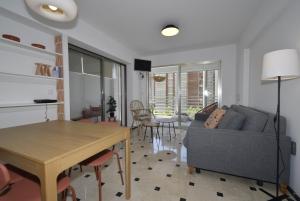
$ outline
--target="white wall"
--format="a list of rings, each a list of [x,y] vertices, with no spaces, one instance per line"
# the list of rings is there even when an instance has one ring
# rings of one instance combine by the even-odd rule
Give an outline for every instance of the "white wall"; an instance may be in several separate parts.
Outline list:
[[[249,62],[249,105],[258,108],[272,112],[276,112],[277,96],[277,82],[261,83],[262,59],[264,54],[270,51],[279,49],[292,48],[300,49],[300,1],[289,1],[287,6],[282,7],[281,12],[277,12],[277,17],[270,21],[262,30],[259,34],[255,36],[252,42],[248,44],[240,45],[244,48],[249,48],[250,53]],[[282,81],[281,108],[282,115],[287,118],[287,135],[291,137],[297,144],[299,149],[300,141],[299,107],[300,99],[300,79],[294,79],[296,80]],[[298,149],[297,155],[291,157],[291,165],[290,186],[296,191],[299,196],[300,192],[300,154]],[[274,1],[268,1],[271,6]],[[239,85],[243,84],[242,80],[240,80]]]
[[[29,75],[34,75],[36,67],[34,63],[42,63],[54,66],[55,62],[55,56],[48,55],[33,51],[27,51],[20,48],[5,44],[1,42],[0,53],[0,62],[1,60],[0,71],[0,104],[20,104],[33,103],[33,99],[56,99],[56,80],[39,79],[28,77],[9,76],[1,74],[2,73],[9,73]],[[29,45],[32,43],[43,43],[49,51],[54,51],[54,35],[26,26],[18,22],[4,16],[1,13],[0,18],[0,35],[8,33],[18,36],[21,40],[21,43]],[[45,121],[46,106],[34,106],[32,107],[4,108],[6,109],[0,108],[0,128],[26,124]],[[57,120],[57,106],[49,106],[47,111],[48,117],[52,120]]]
[[[236,89],[236,46],[234,45],[226,45],[228,46],[215,47],[211,48],[201,49],[186,51],[178,52],[174,53],[157,55],[145,57],[147,59],[152,60],[152,66],[159,66],[177,64],[194,63],[204,61],[212,61],[221,60],[221,75],[222,91],[221,100],[222,98],[221,104],[230,105],[237,102]]]
[[[128,109],[131,100],[138,97],[138,86],[136,82],[137,78],[133,70],[133,59],[138,57],[138,54],[112,38],[106,34],[99,30],[94,28],[93,26],[80,19],[77,20],[69,24],[54,23],[46,20],[30,12],[25,6],[24,1],[16,0],[12,0],[8,1],[1,1],[1,8],[14,13],[17,15],[21,16],[22,20],[28,24],[35,26],[35,24],[39,24],[48,28],[56,30],[64,35],[63,46],[64,44],[64,57],[68,59],[68,50],[66,49],[68,42],[70,42],[81,47],[102,55],[121,62],[127,65],[127,79],[128,77],[127,85],[128,89],[127,93],[128,101],[127,99]],[[68,67],[68,63],[67,59],[64,60],[65,76],[65,114],[66,119],[70,119],[69,104],[70,99],[69,94],[69,82]],[[128,112],[129,122],[131,117],[130,112]]]

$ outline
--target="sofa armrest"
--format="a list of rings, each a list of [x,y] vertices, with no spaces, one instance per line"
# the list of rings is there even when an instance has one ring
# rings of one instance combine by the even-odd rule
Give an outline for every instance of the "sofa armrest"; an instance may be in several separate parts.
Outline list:
[[[196,113],[195,116],[195,120],[202,121],[206,121],[209,116],[209,114],[200,112],[198,113]]]

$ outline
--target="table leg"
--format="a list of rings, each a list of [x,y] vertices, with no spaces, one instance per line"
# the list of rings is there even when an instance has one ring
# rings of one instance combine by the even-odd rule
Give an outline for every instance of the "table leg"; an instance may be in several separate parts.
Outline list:
[[[175,136],[176,138],[175,126],[173,121],[173,128]]]
[[[171,124],[169,122],[168,126],[169,124],[169,130],[170,142],[171,140],[171,134],[170,130]]]
[[[130,150],[130,139],[127,138],[125,141],[125,149],[126,147],[125,154],[125,197],[126,199],[130,199],[131,195],[131,175],[130,162],[131,164],[130,155],[131,157]]]
[[[164,123],[162,123],[162,138],[163,136],[163,131]]]
[[[40,177],[41,191],[41,193],[42,201],[56,201],[57,199],[57,174],[56,174],[51,170],[53,169],[47,168],[49,169],[45,171],[44,175]]]
[[[151,133],[151,138],[153,144],[153,127],[152,126],[150,127]]]

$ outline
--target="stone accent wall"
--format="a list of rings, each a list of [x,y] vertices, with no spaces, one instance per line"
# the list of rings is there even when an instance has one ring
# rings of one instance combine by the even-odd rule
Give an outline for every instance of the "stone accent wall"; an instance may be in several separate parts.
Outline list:
[[[64,102],[64,81],[62,80],[57,80],[56,84],[57,94],[57,98],[58,102]],[[64,77],[63,66],[63,56],[61,55],[56,55],[56,60],[55,65],[59,67],[60,69],[60,77],[62,78]],[[62,55],[62,39],[61,35],[59,35],[55,37],[55,49],[56,53],[61,53]],[[64,104],[59,104],[57,107],[57,111],[58,119],[60,120],[64,120]]]

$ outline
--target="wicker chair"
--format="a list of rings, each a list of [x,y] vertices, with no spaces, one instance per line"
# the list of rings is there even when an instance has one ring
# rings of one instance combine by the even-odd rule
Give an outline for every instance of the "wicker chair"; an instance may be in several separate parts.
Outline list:
[[[145,109],[143,103],[141,101],[137,100],[132,100],[130,104],[130,110],[133,118],[131,128],[133,128],[135,123],[140,130],[141,125],[142,127],[142,122],[146,121],[150,121],[152,116],[152,114],[150,110],[149,109]]]

